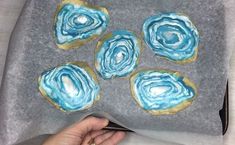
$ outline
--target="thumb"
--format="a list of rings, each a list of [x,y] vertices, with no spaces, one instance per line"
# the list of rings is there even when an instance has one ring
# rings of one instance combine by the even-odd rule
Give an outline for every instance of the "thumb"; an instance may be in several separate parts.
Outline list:
[[[69,135],[73,134],[73,136],[75,136],[81,139],[82,139],[86,136],[85,135],[91,131],[101,130],[102,129],[107,126],[109,121],[107,119],[101,118],[92,117],[88,117],[86,118],[80,122],[78,123],[76,123],[72,125],[66,129],[61,132],[65,134],[71,134]]]

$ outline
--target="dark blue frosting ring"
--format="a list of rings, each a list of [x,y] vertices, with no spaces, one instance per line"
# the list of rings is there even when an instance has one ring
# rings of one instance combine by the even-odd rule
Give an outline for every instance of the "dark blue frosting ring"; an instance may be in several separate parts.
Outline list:
[[[108,34],[101,40],[99,42],[97,46],[95,62],[96,69],[102,78],[106,79],[110,79],[116,77],[122,77],[126,76],[132,72],[136,67],[137,66],[140,53],[141,49],[141,45],[139,39],[131,32],[124,30],[119,30],[112,33]]]
[[[197,56],[198,47],[199,41],[199,34],[196,28],[189,19],[189,18],[183,15],[178,14],[174,13],[165,13],[167,14],[162,14],[150,17],[144,22],[143,27],[144,39],[147,45],[153,50],[156,55],[166,58],[173,61],[180,62],[191,62],[195,60]]]
[[[56,39],[56,42],[59,48],[66,49],[79,46],[102,34],[106,29],[108,25],[109,21],[109,16],[107,11],[105,8],[97,7],[92,7],[86,4],[79,1],[75,2],[65,2],[60,5],[58,9],[56,14],[55,21],[54,31]]]
[[[140,106],[145,110],[155,115],[168,114],[173,114],[185,108],[190,105],[193,99],[196,95],[196,88],[194,84],[188,79],[184,77],[177,72],[173,72],[164,70],[145,70],[135,73],[130,79],[132,95]]]
[[[76,62],[78,63],[69,63],[49,70],[42,73],[39,79],[39,89],[42,95],[47,98],[50,102],[58,108],[64,111],[76,111],[83,110],[87,108],[91,107],[94,102],[99,99],[99,94],[100,88],[97,82],[96,76],[94,76],[94,74],[87,64],[80,62]]]

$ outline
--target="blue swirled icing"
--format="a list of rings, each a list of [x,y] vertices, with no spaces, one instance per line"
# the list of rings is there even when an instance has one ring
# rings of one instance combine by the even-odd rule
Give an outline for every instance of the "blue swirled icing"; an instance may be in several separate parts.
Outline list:
[[[101,40],[99,42],[97,46],[96,56],[96,60],[95,65],[98,72],[101,76],[102,78],[107,79],[113,78],[116,77],[122,77],[127,75],[133,71],[137,65],[141,49],[141,45],[139,39],[131,32],[124,30],[117,30],[112,33],[108,34]]]
[[[108,25],[109,21],[109,16],[107,11],[105,8],[97,7],[93,7],[79,0],[66,0],[60,5],[59,5],[55,19],[55,25],[54,30],[55,32],[56,42],[59,48],[66,49],[68,49],[82,45],[88,41],[91,40],[101,34],[105,31]]]
[[[94,102],[99,99],[99,94],[100,88],[92,71],[88,66],[87,64],[80,62],[76,62],[78,63],[69,63],[49,70],[42,73],[39,79],[39,89],[42,95],[47,98],[50,102],[58,108],[64,111],[76,111],[83,110],[87,108],[91,107]]]
[[[191,62],[195,60],[196,60],[198,48],[199,40],[199,36],[198,32],[196,28],[189,19],[188,17],[174,13],[165,13],[167,14],[162,14],[150,17],[144,22],[143,27],[144,39],[147,45],[153,50],[155,54],[173,61],[180,62]]]
[[[173,114],[185,108],[191,104],[192,100],[196,95],[196,88],[195,86],[191,81],[186,78],[182,76],[177,72],[173,72],[162,70],[146,70],[135,73],[130,79],[132,94],[139,105],[145,110],[155,115],[166,114]]]

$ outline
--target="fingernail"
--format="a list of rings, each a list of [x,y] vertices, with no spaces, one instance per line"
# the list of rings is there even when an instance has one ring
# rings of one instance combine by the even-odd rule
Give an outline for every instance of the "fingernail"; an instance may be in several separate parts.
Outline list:
[[[104,118],[99,118],[103,121],[101,122],[104,122],[105,125],[108,125],[109,121],[108,119]]]

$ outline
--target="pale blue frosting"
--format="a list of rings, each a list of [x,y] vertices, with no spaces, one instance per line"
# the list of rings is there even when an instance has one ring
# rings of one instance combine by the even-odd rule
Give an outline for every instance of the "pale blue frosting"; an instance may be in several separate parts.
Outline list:
[[[135,77],[134,76],[132,87],[134,93],[137,100],[137,101],[143,109],[151,111],[152,110],[164,110],[168,109],[173,108],[177,105],[181,104],[182,102],[186,100],[191,99],[195,96],[196,93],[194,89],[188,85],[182,80],[185,78],[177,76],[171,73],[158,71],[150,70],[146,71],[139,72]]]
[[[102,44],[99,49],[96,55],[96,68],[101,77],[105,79],[110,79],[114,77],[121,77],[125,76],[129,74],[136,68],[138,61],[138,60],[140,53],[141,47],[139,42],[136,36],[131,32],[124,30],[119,30],[114,32],[113,32],[110,38],[108,38],[102,42]]]
[[[144,22],[143,27],[144,39],[147,45],[153,50],[155,54],[169,59],[170,60],[177,61],[181,61],[186,60],[193,57],[195,55],[197,55],[196,52],[198,48],[199,40],[199,36],[198,32],[196,28],[189,19],[188,17],[174,13],[165,13],[167,14],[162,14],[150,17]]]
[[[88,107],[90,107],[97,98],[99,94],[100,88],[98,84],[86,70],[76,65],[72,64],[67,64],[62,66],[51,69],[43,73],[42,72],[41,78],[39,82],[39,87],[43,89],[44,90],[46,94],[43,94],[48,97],[57,105],[62,109],[65,111],[77,111],[82,110]]]
[[[99,35],[105,31],[109,22],[109,16],[105,13],[101,11],[94,9],[89,8],[81,5],[65,4],[60,10],[57,15],[56,21],[55,24],[55,33],[57,41],[58,44],[62,44],[69,43],[75,40],[85,40],[95,35]]]

